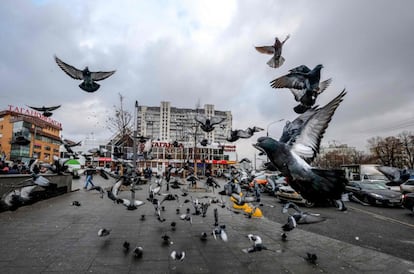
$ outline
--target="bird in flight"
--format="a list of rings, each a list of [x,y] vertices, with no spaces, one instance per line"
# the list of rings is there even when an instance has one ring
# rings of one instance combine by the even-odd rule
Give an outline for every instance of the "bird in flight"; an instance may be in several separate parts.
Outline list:
[[[35,107],[26,105],[30,108],[37,111],[42,112],[42,115],[46,117],[49,117],[53,115],[52,111],[53,111],[59,108],[61,105],[49,107],[41,106],[43,107]]]
[[[56,56],[54,56],[56,62],[61,69],[68,75],[72,78],[78,80],[83,80],[83,82],[78,86],[83,90],[91,93],[97,91],[99,88],[101,86],[94,81],[100,81],[105,79],[109,77],[115,73],[115,69],[114,71],[103,72],[101,71],[95,72],[89,71],[88,67],[85,67],[82,71],[66,63],[61,60]]]
[[[284,41],[281,42],[276,36],[275,41],[272,46],[259,46],[255,47],[256,50],[261,53],[266,54],[273,55],[271,59],[267,62],[268,65],[273,68],[277,68],[284,64],[285,59],[281,56],[282,52],[282,48],[285,42],[289,39],[290,35],[287,35],[287,36]]]

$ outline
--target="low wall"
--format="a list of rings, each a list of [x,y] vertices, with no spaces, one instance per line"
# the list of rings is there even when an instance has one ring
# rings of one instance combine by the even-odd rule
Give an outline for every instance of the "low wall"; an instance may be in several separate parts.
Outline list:
[[[49,174],[42,174],[40,175],[46,178],[50,181],[50,186],[46,187],[42,187],[38,186],[35,190],[37,200],[41,199],[45,199],[66,193],[72,191],[72,175],[70,174],[65,175]],[[4,196],[4,195],[15,189],[18,189],[25,186],[32,185],[31,179],[31,175],[25,174],[12,174],[8,175],[0,175],[0,201]]]

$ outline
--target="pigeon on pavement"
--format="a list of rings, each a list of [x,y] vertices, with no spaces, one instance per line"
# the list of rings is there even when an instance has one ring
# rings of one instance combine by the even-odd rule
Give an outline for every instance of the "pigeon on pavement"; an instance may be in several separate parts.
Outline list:
[[[111,231],[110,229],[102,228],[100,230],[99,228],[98,235],[100,237],[108,236],[109,235]]]

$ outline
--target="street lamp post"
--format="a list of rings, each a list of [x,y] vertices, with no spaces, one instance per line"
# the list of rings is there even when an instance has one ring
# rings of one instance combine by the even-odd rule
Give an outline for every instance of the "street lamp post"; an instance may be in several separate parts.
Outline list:
[[[269,127],[273,124],[283,121],[284,119],[283,118],[272,122],[267,125],[267,129],[266,134],[267,138],[269,135]]]
[[[284,120],[283,118],[272,122],[267,125],[266,135],[268,138],[269,134],[269,127],[273,124],[283,121]],[[266,156],[267,160],[267,162],[269,162],[269,158],[267,154]]]
[[[137,121],[138,111],[138,101],[135,101],[134,121],[133,143],[133,168],[134,168],[132,173],[133,179],[131,183],[131,207],[135,206],[134,205],[135,199],[135,184],[137,175],[136,171],[137,167],[137,129],[138,125]]]

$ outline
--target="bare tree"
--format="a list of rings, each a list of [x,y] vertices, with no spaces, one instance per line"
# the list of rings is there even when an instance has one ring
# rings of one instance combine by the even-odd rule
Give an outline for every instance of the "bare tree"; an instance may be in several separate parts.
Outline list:
[[[402,149],[401,141],[397,137],[393,136],[383,138],[378,136],[369,139],[368,142],[371,153],[375,156],[378,161],[378,163],[387,166],[402,167],[402,158],[401,147]]]
[[[114,115],[107,118],[107,125],[108,129],[114,133],[119,136],[124,136],[128,134],[131,134],[132,130],[132,126],[131,124],[132,118],[132,114],[128,111],[124,109],[123,102],[124,97],[123,97],[121,93],[119,93],[120,106],[113,106],[114,108]]]
[[[399,140],[400,139],[402,146],[402,152],[404,155],[405,160],[404,164],[407,168],[412,169],[414,168],[414,135],[410,132],[404,131],[398,135]]]

